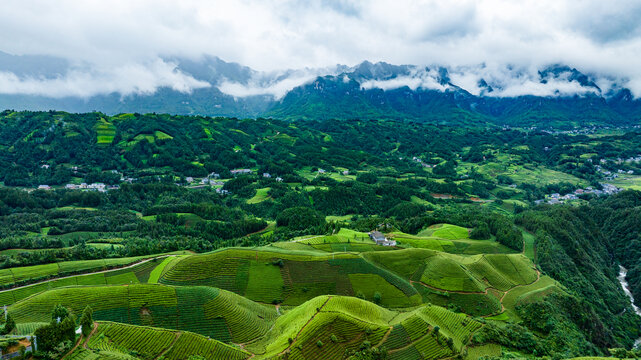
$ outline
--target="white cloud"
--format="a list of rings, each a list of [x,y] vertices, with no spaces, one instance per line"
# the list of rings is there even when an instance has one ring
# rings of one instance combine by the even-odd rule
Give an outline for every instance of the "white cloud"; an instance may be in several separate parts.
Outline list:
[[[319,76],[330,75],[336,75],[339,71],[337,67],[327,67],[329,68],[306,69],[283,72],[277,72],[257,73],[246,83],[242,83],[225,80],[217,85],[218,89],[224,93],[237,97],[243,97],[261,95],[268,95],[278,100],[285,96],[287,92],[294,88],[311,82]]]
[[[61,79],[54,83],[73,93],[83,93],[76,83],[98,91],[126,88],[115,82],[127,83],[126,92],[147,91],[163,84],[188,89],[194,86],[189,80],[166,72],[162,81],[151,79],[148,74],[160,74],[154,70],[134,70],[140,67],[149,67],[158,57],[198,57],[204,54],[213,55],[264,71],[327,67],[339,63],[353,65],[364,60],[416,65],[442,64],[453,68],[485,65],[490,69],[499,69],[511,65],[528,69],[556,63],[564,63],[589,73],[602,73],[630,87],[636,96],[641,96],[641,71],[637,59],[641,51],[641,7],[638,0],[603,1],[599,0],[449,0],[343,0],[339,1],[275,0],[183,0],[110,0],[3,0],[0,4],[0,50],[14,54],[43,54],[61,57],[99,69],[100,75],[74,74],[75,78]],[[282,97],[283,89],[292,85],[282,81],[269,84],[259,83],[251,85],[226,84],[225,90],[239,95],[264,93]],[[38,79],[16,81],[5,74],[1,87],[8,92],[15,86],[21,88],[38,88]],[[472,75],[451,75],[476,91]],[[549,92],[522,80],[521,88],[544,93]],[[544,88],[566,91],[560,84],[550,84]],[[108,85],[89,84],[92,79]],[[62,92],[45,89],[41,92]]]
[[[160,87],[168,87],[187,94],[197,88],[210,87],[209,83],[197,80],[176,70],[175,65],[166,63],[160,59],[148,64],[133,64],[100,70],[92,69],[75,69],[62,76],[51,78],[19,77],[12,73],[6,72],[0,72],[0,94],[9,94],[38,95],[56,98],[68,96],[87,97],[100,94],[119,93],[124,96],[131,94],[152,94]]]
[[[364,89],[379,88],[385,90],[395,89],[406,86],[412,90],[415,90],[419,88],[427,90],[434,90],[445,91],[449,86],[440,84],[438,77],[438,72],[434,70],[416,70],[416,69],[407,76],[400,76],[395,78],[384,80],[369,80],[362,83],[360,87]]]

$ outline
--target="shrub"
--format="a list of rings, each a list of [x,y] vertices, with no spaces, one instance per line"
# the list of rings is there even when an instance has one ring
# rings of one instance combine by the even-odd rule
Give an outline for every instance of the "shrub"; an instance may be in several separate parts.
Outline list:
[[[375,292],[375,295],[374,293],[373,299],[374,303],[379,304],[381,303],[382,296],[381,295],[379,292]]]

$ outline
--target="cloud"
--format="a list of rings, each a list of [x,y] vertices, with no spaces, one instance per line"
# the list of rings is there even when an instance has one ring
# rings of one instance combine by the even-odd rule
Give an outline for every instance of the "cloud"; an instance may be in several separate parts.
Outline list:
[[[255,73],[246,83],[224,80],[217,86],[220,91],[229,95],[236,97],[242,97],[264,95],[270,96],[279,101],[288,92],[294,88],[311,82],[319,76],[332,75],[336,75],[339,71],[339,67],[334,67],[311,69],[306,69],[282,72],[277,72]]]
[[[85,98],[90,96],[113,93],[119,93],[124,96],[132,94],[153,94],[159,87],[168,87],[184,93],[189,93],[195,89],[209,87],[209,83],[197,80],[176,70],[175,65],[158,60],[148,64],[133,64],[98,70],[93,68],[87,69],[71,69],[68,73],[53,78],[35,77],[20,77],[10,72],[0,72],[0,94],[36,95],[57,98],[69,96],[81,97]]]
[[[441,84],[439,80],[439,74],[437,70],[421,69],[414,69],[409,75],[396,77],[391,79],[381,80],[369,80],[361,83],[361,88],[366,90],[374,88],[379,88],[385,90],[395,89],[406,86],[412,90],[419,89],[444,91],[451,87]]]
[[[0,5],[0,51],[21,55],[36,54],[55,56],[69,60],[73,64],[98,69],[48,81],[73,93],[83,93],[74,83],[81,82],[94,92],[115,89],[132,92],[153,89],[162,84],[188,89],[194,87],[193,80],[152,69],[144,71],[139,67],[152,67],[157,58],[184,57],[195,59],[207,54],[269,72],[286,69],[323,68],[337,64],[354,65],[364,60],[420,65],[439,64],[453,68],[486,65],[490,70],[512,66],[529,69],[538,69],[549,64],[564,63],[588,73],[604,74],[630,87],[636,96],[641,96],[641,70],[636,60],[641,52],[641,6],[638,0],[601,1],[595,0],[448,0],[360,0],[241,0],[237,1],[209,0],[112,0],[107,2],[96,0],[3,0]],[[225,84],[226,91],[240,95],[264,93],[281,96],[288,82],[259,83],[251,84]],[[13,79],[4,73],[2,87],[38,88],[39,79]],[[547,93],[522,79],[511,86]],[[461,76],[457,79],[476,91],[472,75]],[[166,75],[161,81],[149,78],[146,74]],[[88,84],[93,80],[109,84],[100,89],[99,84]],[[125,75],[128,71],[141,78],[134,80]],[[554,92],[565,92],[558,83]],[[128,83],[127,90],[115,81]],[[40,92],[63,92],[41,88]]]

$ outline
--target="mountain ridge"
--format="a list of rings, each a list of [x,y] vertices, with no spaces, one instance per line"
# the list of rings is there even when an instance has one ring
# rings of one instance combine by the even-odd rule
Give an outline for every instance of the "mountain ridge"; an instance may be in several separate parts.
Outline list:
[[[606,76],[587,74],[567,65],[553,64],[530,74],[522,69],[506,69],[493,73],[485,65],[475,68],[459,68],[439,66],[394,65],[384,62],[364,62],[352,67],[340,65],[324,69],[308,69],[262,72],[212,56],[193,59],[170,57],[160,60],[172,70],[171,75],[187,79],[183,88],[159,82],[149,88],[137,85],[128,93],[113,89],[88,95],[84,97],[62,93],[58,96],[38,93],[38,86],[54,88],[57,83],[48,81],[71,81],[68,77],[79,72],[92,79],[92,69],[85,64],[73,64],[60,58],[31,56],[16,56],[0,52],[0,74],[11,79],[14,83],[29,82],[28,89],[13,89],[10,83],[0,95],[0,108],[19,110],[60,110],[72,112],[102,111],[108,114],[125,113],[170,113],[174,114],[245,117],[276,117],[286,119],[324,119],[381,118],[411,120],[440,124],[495,124],[499,125],[569,127],[592,125],[611,126],[636,125],[641,118],[641,100],[635,99],[632,92]]]

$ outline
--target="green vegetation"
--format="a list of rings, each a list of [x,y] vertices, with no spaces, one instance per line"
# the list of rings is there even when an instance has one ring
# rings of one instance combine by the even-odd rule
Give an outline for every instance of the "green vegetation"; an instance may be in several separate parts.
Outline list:
[[[88,338],[87,349],[80,347],[69,356],[70,359],[100,359],[104,358],[125,359],[155,359],[161,357],[170,360],[188,359],[192,356],[199,356],[210,359],[246,359],[250,354],[238,349],[190,332],[173,331],[156,328],[121,324],[106,322],[100,322],[96,332]]]
[[[48,345],[35,358],[56,358],[80,343],[69,359],[189,359],[212,358],[301,359],[378,358],[399,359],[509,357],[550,359],[609,355],[609,349],[631,348],[641,326],[616,278],[620,264],[628,268],[627,278],[635,298],[641,298],[640,194],[634,191],[599,197],[597,193],[610,184],[635,189],[640,166],[633,158],[641,153],[641,134],[633,129],[581,129],[570,132],[499,128],[479,122],[474,128],[391,120],[289,121],[130,114],[117,115],[15,112],[4,111],[0,116],[0,305],[8,304],[7,322],[0,321],[3,332],[20,336],[39,333]],[[380,231],[390,242],[375,243],[373,231]],[[566,204],[549,205],[536,200],[555,203],[566,195]],[[103,190],[87,189],[82,182]],[[94,334],[92,320],[100,324]],[[81,335],[74,332],[82,324]]]

